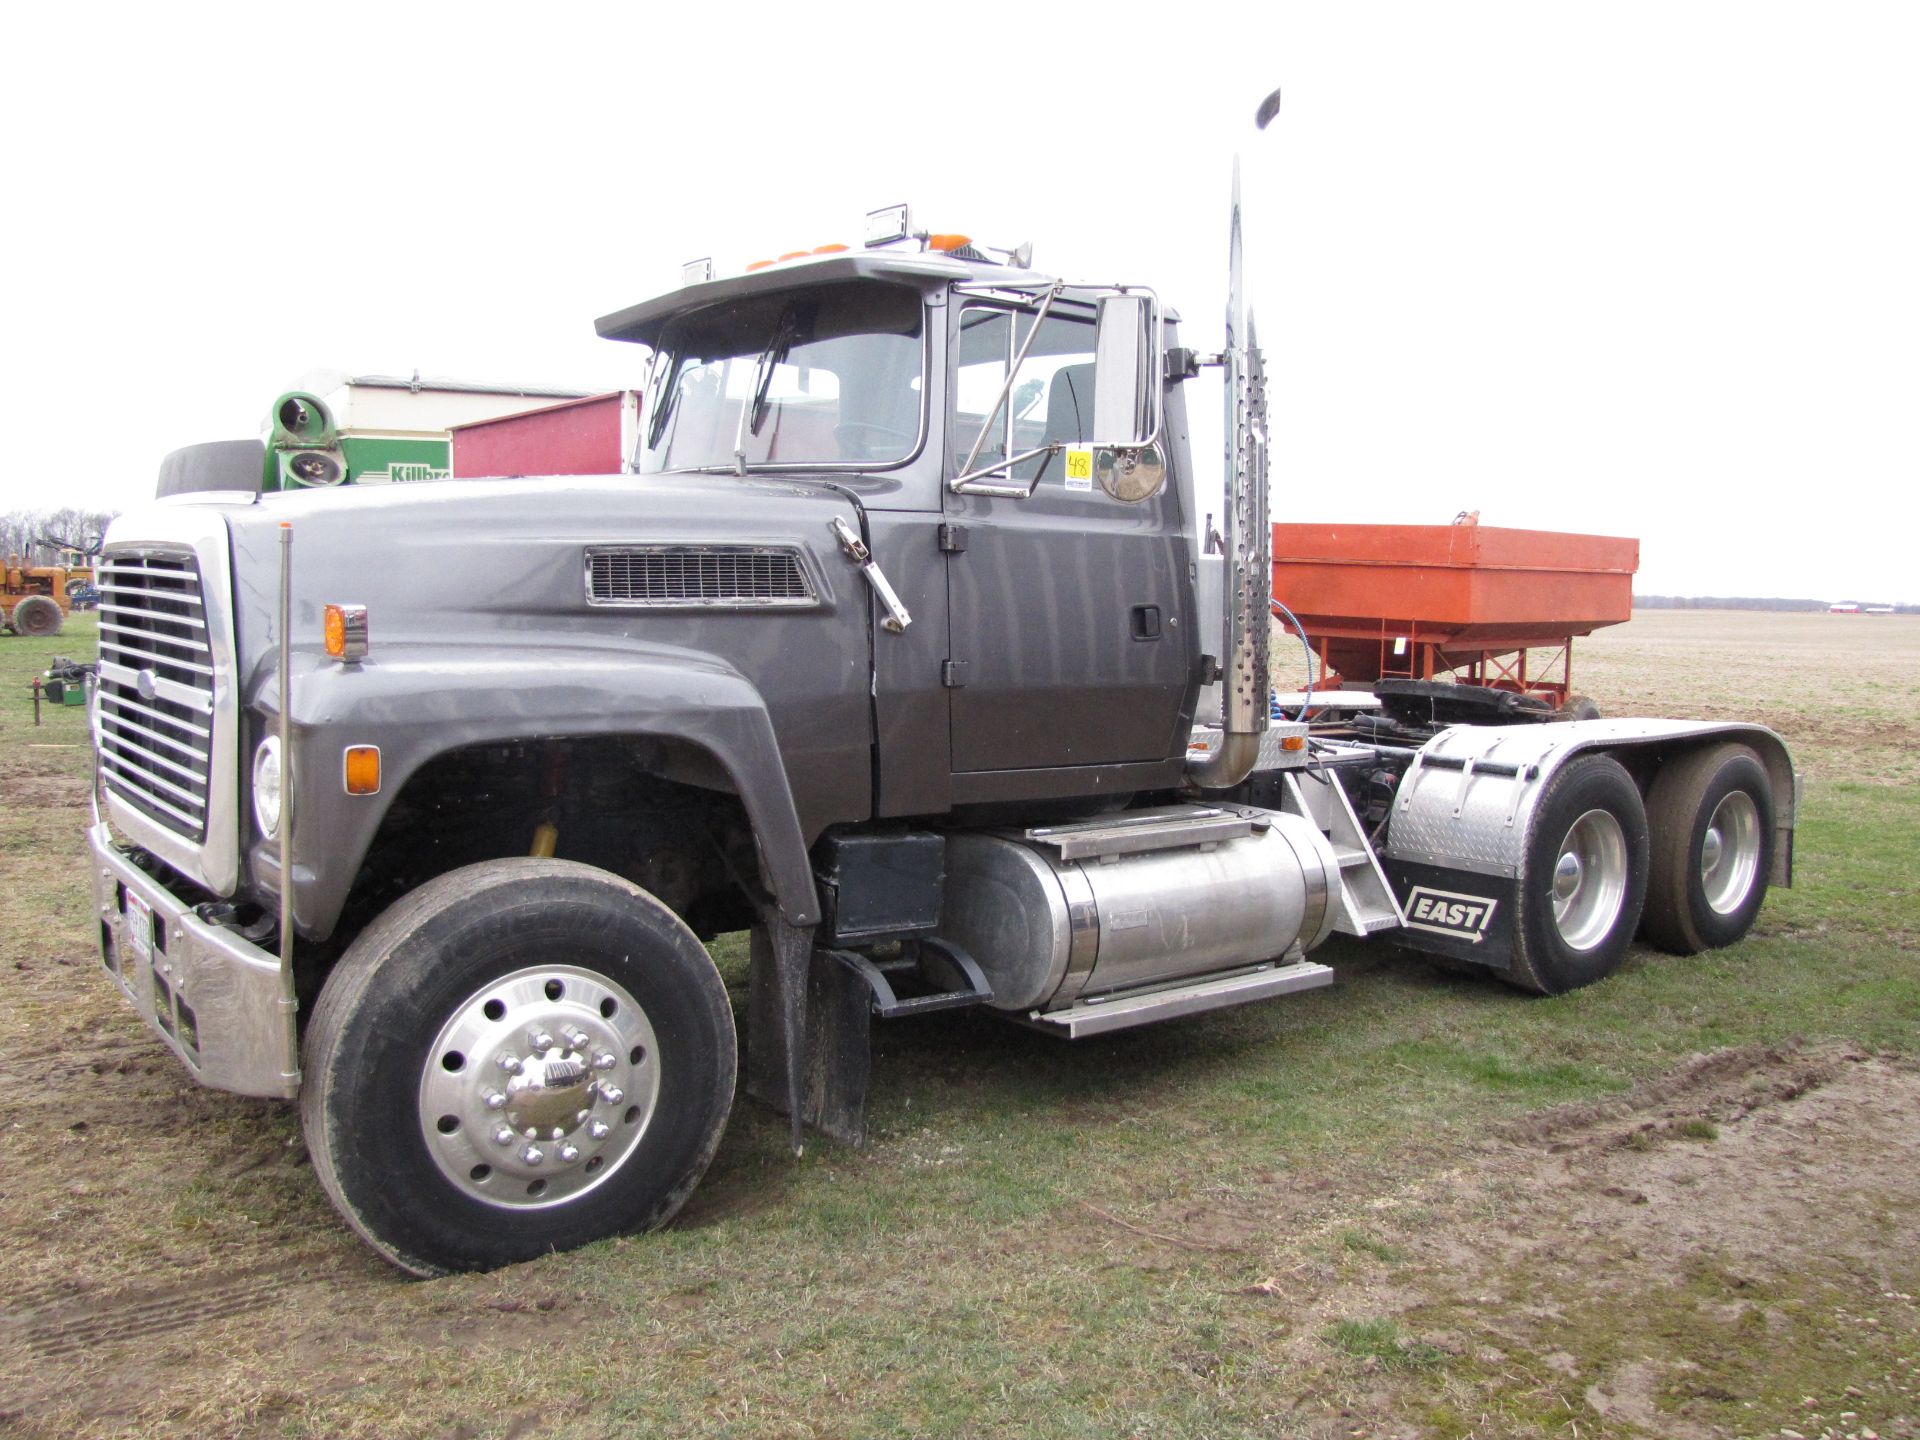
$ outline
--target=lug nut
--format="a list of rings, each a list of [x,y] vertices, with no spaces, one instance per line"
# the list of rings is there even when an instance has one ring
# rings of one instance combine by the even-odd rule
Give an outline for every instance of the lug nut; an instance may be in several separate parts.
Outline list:
[[[563,1139],[566,1133],[565,1129],[558,1126],[550,1128],[549,1138],[554,1141],[559,1141]]]
[[[616,1057],[610,1052],[602,1051],[595,1055],[593,1061],[594,1068],[601,1070],[607,1070],[613,1068],[617,1062]]]
[[[483,1094],[483,1102],[489,1110],[498,1110],[504,1107],[507,1102],[507,1097],[499,1091],[489,1090]]]
[[[600,1094],[609,1105],[619,1105],[624,1098],[624,1091],[618,1087],[602,1084],[600,1088]]]
[[[542,1029],[528,1032],[528,1041],[532,1049],[537,1052],[544,1052],[552,1048],[555,1042],[552,1035],[547,1031]]]
[[[523,1066],[521,1060],[516,1056],[510,1053],[502,1053],[495,1062],[500,1070],[509,1074],[519,1074]]]
[[[576,1145],[569,1143],[561,1146],[558,1152],[559,1159],[563,1162],[571,1164],[579,1159],[581,1153]]]
[[[504,1146],[512,1143],[515,1137],[512,1128],[501,1124],[493,1133],[493,1138],[497,1144]]]
[[[595,1119],[588,1125],[589,1133],[592,1138],[597,1140],[605,1138],[610,1132],[610,1126],[603,1120]]]
[[[569,1028],[563,1033],[571,1049],[584,1051],[590,1042],[590,1038],[584,1032],[577,1028]]]
[[[520,1153],[520,1158],[527,1166],[537,1166],[544,1160],[544,1152],[536,1146],[530,1144]]]

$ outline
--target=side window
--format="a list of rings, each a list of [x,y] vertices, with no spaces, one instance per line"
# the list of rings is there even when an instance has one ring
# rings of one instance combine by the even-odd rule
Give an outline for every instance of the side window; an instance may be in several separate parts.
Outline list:
[[[1047,317],[1021,364],[1008,404],[1001,408],[979,450],[974,468],[981,468],[1053,442],[1086,442],[1092,435],[1095,326],[1092,320],[1052,313]],[[1031,313],[973,304],[962,310],[955,372],[952,428],[956,464],[962,462],[986,422],[1005,383],[1010,363],[1031,330]],[[1014,466],[1016,479],[1058,479],[1062,468],[1055,457],[1040,456]]]

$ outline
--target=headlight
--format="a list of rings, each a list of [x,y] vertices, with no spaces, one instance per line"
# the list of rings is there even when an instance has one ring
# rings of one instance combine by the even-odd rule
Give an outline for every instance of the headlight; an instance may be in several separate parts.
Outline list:
[[[279,738],[271,735],[259,744],[254,759],[252,775],[252,798],[254,814],[261,833],[268,838],[275,837],[281,820],[283,787]]]

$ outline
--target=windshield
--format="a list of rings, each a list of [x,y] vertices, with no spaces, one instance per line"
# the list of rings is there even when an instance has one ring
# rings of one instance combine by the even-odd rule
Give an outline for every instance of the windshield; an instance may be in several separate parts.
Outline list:
[[[902,462],[916,450],[922,427],[923,375],[922,305],[917,291],[892,284],[856,283],[757,297],[690,312],[669,322],[662,330],[654,383],[650,393],[641,470],[746,468],[760,465],[881,466]]]

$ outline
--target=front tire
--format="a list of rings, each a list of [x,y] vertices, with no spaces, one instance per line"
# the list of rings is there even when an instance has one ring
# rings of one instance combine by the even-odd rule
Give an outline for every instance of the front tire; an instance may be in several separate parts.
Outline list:
[[[1611,756],[1593,755],[1574,760],[1551,777],[1536,808],[1517,900],[1514,961],[1507,977],[1520,987],[1556,995],[1596,982],[1615,969],[1632,942],[1646,898],[1649,864],[1648,824],[1641,796],[1628,772]]]
[[[1653,944],[1672,953],[1690,954],[1734,944],[1750,931],[1763,903],[1771,871],[1774,831],[1772,783],[1756,753],[1744,745],[1724,744],[1679,757],[1662,768],[1650,788],[1648,808],[1652,840],[1652,870],[1643,932]]]
[[[355,941],[328,979],[306,1035],[301,1120],[318,1179],[335,1207],[373,1248],[402,1269],[422,1276],[493,1267],[666,1222],[684,1203],[716,1151],[734,1090],[737,1041],[724,985],[702,945],[665,905],[620,877],[569,861],[515,859],[473,865],[433,880],[394,906]]]

